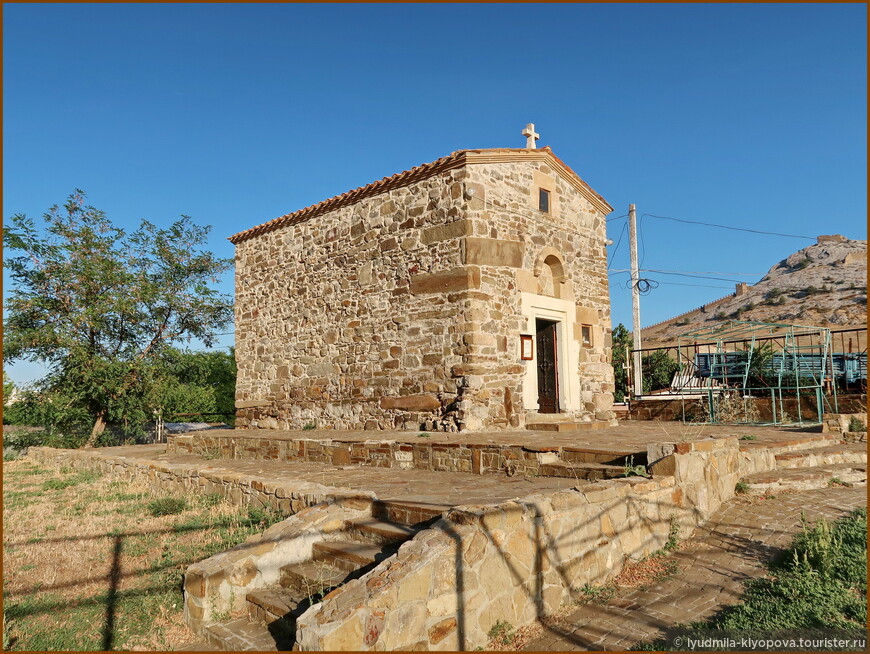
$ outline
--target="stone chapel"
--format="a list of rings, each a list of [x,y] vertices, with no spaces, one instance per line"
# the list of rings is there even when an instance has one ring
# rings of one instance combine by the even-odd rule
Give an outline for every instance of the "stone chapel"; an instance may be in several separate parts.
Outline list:
[[[613,423],[609,290],[606,268],[605,217],[613,208],[548,148],[536,148],[534,126],[526,128],[527,148],[462,150],[240,232],[229,239],[236,247],[236,353],[238,369],[236,402],[237,428],[371,430],[405,429],[439,431],[514,429],[556,420],[602,424]]]

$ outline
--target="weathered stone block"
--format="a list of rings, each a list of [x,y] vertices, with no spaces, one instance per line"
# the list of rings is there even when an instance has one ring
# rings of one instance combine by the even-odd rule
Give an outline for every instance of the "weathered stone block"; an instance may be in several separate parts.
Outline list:
[[[462,237],[473,233],[473,224],[469,221],[463,219],[440,225],[427,228],[421,231],[420,236],[420,241],[425,245],[430,245],[442,241]]]
[[[522,267],[525,247],[524,243],[520,241],[511,241],[487,238],[467,237],[464,241],[465,252],[464,263],[469,264],[518,268]]]
[[[463,267],[447,271],[428,274],[418,274],[411,277],[410,286],[410,292],[415,295],[454,292],[480,288],[480,269],[475,267]]]
[[[439,399],[432,395],[426,395],[423,394],[400,397],[381,397],[379,403],[382,409],[420,410],[428,411],[440,409],[441,403]]]

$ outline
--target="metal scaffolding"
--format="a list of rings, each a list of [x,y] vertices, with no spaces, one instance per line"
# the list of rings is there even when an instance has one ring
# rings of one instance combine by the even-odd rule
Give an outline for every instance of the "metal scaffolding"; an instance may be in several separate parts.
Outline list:
[[[731,321],[687,332],[678,337],[677,356],[680,369],[674,380],[673,392],[679,393],[683,401],[683,420],[722,424],[803,424],[821,422],[825,411],[837,412],[837,385],[834,380],[830,329],[803,325],[746,321]],[[697,403],[687,411],[686,400],[693,398],[706,400],[706,420],[697,414]],[[770,397],[770,410],[763,420],[757,410],[758,399]],[[809,409],[814,402],[813,420],[804,417],[804,409]],[[699,352],[702,342],[707,351]]]

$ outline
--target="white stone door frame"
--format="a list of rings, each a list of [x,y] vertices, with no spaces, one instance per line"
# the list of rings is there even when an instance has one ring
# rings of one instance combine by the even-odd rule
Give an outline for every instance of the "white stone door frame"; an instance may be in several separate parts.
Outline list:
[[[557,358],[557,375],[560,413],[564,413],[580,410],[579,351],[573,346],[574,324],[576,320],[576,309],[573,301],[523,292],[521,296],[521,309],[525,324],[524,333],[536,335],[536,319],[542,319],[556,322]],[[533,360],[521,361],[525,366],[523,381],[523,402],[526,411],[538,411],[537,358],[538,354],[535,350]],[[521,347],[517,337],[517,348]]]

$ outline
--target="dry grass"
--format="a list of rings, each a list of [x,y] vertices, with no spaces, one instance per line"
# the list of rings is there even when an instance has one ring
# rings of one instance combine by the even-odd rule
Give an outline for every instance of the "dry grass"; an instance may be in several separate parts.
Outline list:
[[[4,632],[4,649],[34,650],[83,649],[170,649],[193,636],[183,626],[181,580],[186,566],[242,541],[249,535],[263,529],[264,514],[255,515],[212,497],[186,496],[188,509],[176,515],[154,517],[149,514],[147,504],[158,496],[148,485],[114,481],[107,477],[62,468],[58,470],[41,468],[26,460],[4,462],[4,614],[7,623]]]

